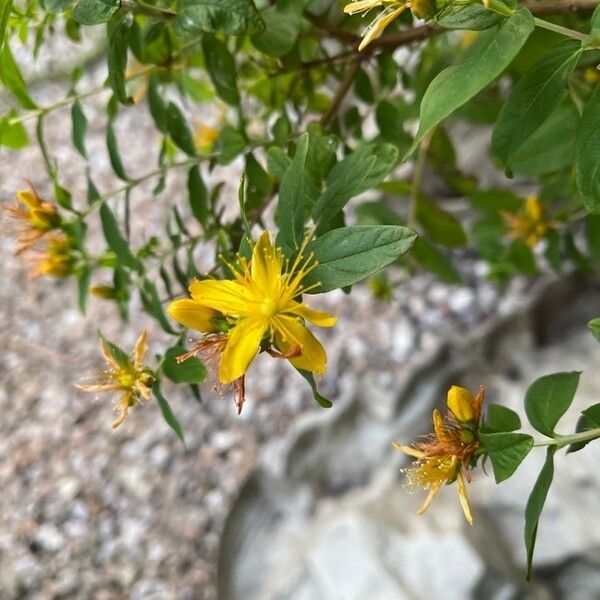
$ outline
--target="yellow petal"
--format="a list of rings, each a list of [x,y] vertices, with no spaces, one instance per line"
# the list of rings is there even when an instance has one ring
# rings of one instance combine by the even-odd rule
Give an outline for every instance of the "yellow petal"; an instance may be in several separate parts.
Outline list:
[[[355,13],[366,11],[372,8],[382,5],[382,0],[357,0],[348,4],[344,7],[343,11],[348,14],[357,14]]]
[[[416,513],[416,515],[420,515],[424,513],[428,508],[438,493],[441,487],[442,483],[434,483],[431,487],[427,497],[422,505]]]
[[[17,191],[16,196],[18,201],[30,208],[30,209],[40,207],[41,203],[36,193],[33,189],[23,190]]]
[[[474,400],[472,393],[467,389],[460,386],[452,385],[447,394],[447,406],[457,420],[463,422],[472,421],[474,418],[473,404]]]
[[[143,330],[140,335],[136,343],[134,351],[134,364],[136,368],[140,368],[147,350],[147,331]]]
[[[174,319],[186,327],[192,329],[205,333],[210,333],[217,330],[214,325],[212,319],[217,318],[222,314],[215,310],[202,305],[191,299],[179,299],[170,303],[167,309],[168,314]]]
[[[383,11],[368,28],[365,32],[363,39],[358,48],[359,51],[361,51],[374,40],[377,39],[389,24],[402,14],[407,7],[405,4],[387,14]]]
[[[189,289],[193,299],[198,304],[218,311],[227,316],[247,316],[259,310],[256,306],[252,306],[253,299],[247,288],[235,281],[227,280],[196,280],[190,285]]]
[[[466,487],[462,473],[459,473],[457,479],[459,499],[466,519],[468,523],[472,525],[474,520],[473,517],[466,489]]]
[[[538,197],[534,195],[531,195],[526,198],[525,205],[525,213],[531,221],[536,222],[541,221],[543,214],[543,206],[540,201]]]
[[[301,353],[299,357],[289,359],[296,368],[305,370],[322,375],[326,371],[327,357],[324,348],[307,327],[295,318],[283,315],[279,315],[272,319],[272,326],[277,335],[277,342],[284,353],[290,351],[294,346],[299,346]]]
[[[283,312],[291,312],[316,325],[322,327],[331,327],[335,325],[337,321],[337,318],[324,312],[311,309],[303,304],[291,300],[289,308],[286,306]]]
[[[247,317],[239,320],[229,334],[225,348],[222,355],[219,370],[219,381],[222,383],[231,383],[240,377],[246,372],[249,365],[256,355],[258,351],[260,343],[268,327],[268,319],[253,317]]]
[[[105,359],[115,370],[120,371],[123,367],[116,358],[115,358],[109,345],[102,339],[101,342],[101,351]]]
[[[406,454],[416,458],[421,458],[425,456],[424,452],[413,447],[400,444],[394,441],[392,444],[394,448]]]
[[[268,296],[272,297],[278,294],[281,283],[282,259],[281,255],[271,244],[269,233],[265,231],[260,237],[253,250],[251,265],[251,277],[255,285]]]

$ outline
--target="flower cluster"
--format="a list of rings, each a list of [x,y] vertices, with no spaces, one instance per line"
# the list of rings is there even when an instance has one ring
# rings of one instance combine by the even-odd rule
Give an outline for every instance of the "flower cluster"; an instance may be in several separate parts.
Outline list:
[[[106,392],[119,392],[120,396],[116,409],[118,413],[116,420],[112,423],[112,427],[116,428],[123,423],[127,416],[129,408],[138,403],[141,399],[149,400],[151,396],[151,389],[156,377],[152,370],[144,365],[143,361],[147,350],[147,334],[145,329],[138,338],[132,356],[129,356],[117,347],[103,338],[101,340],[101,351],[108,365],[108,369],[98,376],[96,383],[90,384],[81,384],[76,387],[87,392],[101,393]]]
[[[535,247],[548,233],[552,229],[556,227],[556,223],[548,219],[543,205],[537,196],[531,195],[526,198],[523,209],[517,214],[504,212],[503,217],[508,229],[508,234],[511,238],[524,241],[530,247]]]
[[[444,484],[457,483],[460,502],[466,519],[469,523],[473,524],[473,517],[467,494],[465,482],[470,482],[469,470],[474,467],[480,445],[478,438],[478,433],[481,416],[481,409],[484,398],[484,390],[480,389],[474,397],[468,389],[453,385],[448,392],[447,399],[448,412],[444,418],[438,409],[433,411],[434,432],[426,437],[424,441],[415,443],[410,446],[394,443],[395,447],[402,452],[415,458],[415,464],[406,470],[409,485],[428,489],[428,494],[417,514],[425,512]]]
[[[314,261],[304,259],[301,254],[290,264],[283,256],[281,250],[272,245],[268,232],[264,232],[254,247],[250,261],[240,256],[236,265],[227,265],[234,278],[218,280],[214,279],[196,280],[189,287],[191,298],[175,300],[168,306],[168,312],[176,321],[203,334],[202,339],[190,352],[181,356],[180,360],[199,354],[218,370],[217,378],[220,384],[234,384],[238,413],[244,403],[244,378],[249,365],[259,352],[264,351],[274,357],[287,359],[298,369],[320,374],[325,372],[327,359],[325,351],[320,343],[306,326],[306,321],[322,327],[330,327],[336,324],[336,318],[326,313],[313,310],[298,300],[307,289],[303,284],[304,277],[317,265]]]

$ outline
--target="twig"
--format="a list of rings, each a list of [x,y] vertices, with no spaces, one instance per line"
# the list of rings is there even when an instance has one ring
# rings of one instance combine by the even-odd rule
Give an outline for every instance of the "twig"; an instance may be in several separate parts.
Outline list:
[[[359,59],[355,60],[350,70],[337,91],[328,110],[320,119],[320,124],[324,127],[328,125],[335,115],[340,105],[353,83],[361,66],[362,60],[360,57]]]

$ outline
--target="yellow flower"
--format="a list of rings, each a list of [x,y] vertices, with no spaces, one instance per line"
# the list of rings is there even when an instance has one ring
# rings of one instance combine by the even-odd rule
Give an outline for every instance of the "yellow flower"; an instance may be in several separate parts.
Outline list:
[[[35,264],[31,272],[31,277],[36,277],[44,275],[58,278],[69,276],[73,271],[74,264],[75,260],[72,253],[73,245],[72,240],[61,233],[47,237],[45,250],[38,253],[34,260]]]
[[[465,481],[470,482],[468,470],[474,466],[475,454],[479,447],[477,435],[481,413],[481,408],[484,398],[484,390],[480,389],[475,398],[468,389],[452,386],[448,393],[448,415],[444,418],[437,409],[433,411],[434,432],[427,437],[427,441],[415,443],[411,446],[393,443],[397,449],[416,459],[414,465],[406,470],[409,485],[425,488],[429,492],[417,515],[425,512],[443,485],[457,482],[459,498],[467,522],[473,524],[473,517],[467,494]]]
[[[391,0],[355,0],[344,7],[344,12],[348,14],[356,14],[360,12],[366,12],[374,8],[381,7],[385,9],[379,14],[364,31],[362,35],[363,38],[358,48],[360,52],[373,41],[379,37],[387,27],[391,23],[403,13],[406,9],[410,7],[410,3],[405,1]]]
[[[201,152],[210,152],[220,133],[220,129],[199,121],[195,128],[194,139],[194,143],[197,149]]]
[[[548,231],[556,226],[554,222],[547,220],[544,207],[537,196],[531,195],[525,199],[525,205],[520,213],[515,214],[504,212],[503,215],[504,220],[509,229],[508,234],[511,238],[516,239],[524,240],[528,246],[533,247],[537,245],[540,240],[544,238]]]
[[[23,226],[20,230],[17,237],[18,247],[15,255],[20,254],[32,246],[40,238],[49,231],[56,228],[60,225],[61,220],[55,205],[41,198],[33,186],[29,184],[29,189],[21,190],[16,193],[16,199],[22,205],[11,206],[5,207],[5,211],[13,218],[23,222]]]
[[[322,374],[326,368],[326,355],[322,346],[306,326],[305,321],[324,327],[335,326],[336,318],[326,313],[312,310],[297,299],[307,289],[302,284],[304,277],[317,265],[299,256],[290,267],[279,249],[272,246],[268,233],[264,232],[254,247],[250,262],[240,257],[238,265],[229,265],[235,279],[194,281],[189,288],[192,298],[176,300],[169,305],[168,312],[176,320],[185,326],[202,332],[205,336],[195,350],[181,358],[210,350],[218,355],[218,381],[223,384],[233,383],[243,391],[243,378],[250,364],[259,351],[265,351],[275,357],[288,359],[296,368]],[[237,404],[239,410],[244,399],[238,395]]]
[[[112,424],[112,428],[116,428],[126,420],[129,407],[133,406],[141,399],[148,400],[151,396],[151,387],[155,379],[153,372],[142,363],[147,350],[147,334],[145,330],[139,335],[132,357],[128,356],[117,347],[111,344],[102,337],[101,344],[101,351],[109,366],[98,379],[97,383],[76,385],[80,389],[87,392],[120,392],[121,394],[117,407],[118,416]]]

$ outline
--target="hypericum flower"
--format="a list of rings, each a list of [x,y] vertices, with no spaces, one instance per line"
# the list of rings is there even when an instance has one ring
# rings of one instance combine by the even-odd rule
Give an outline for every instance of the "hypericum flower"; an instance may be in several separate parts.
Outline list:
[[[198,121],[195,128],[194,137],[194,143],[197,149],[201,152],[210,152],[220,133],[220,129],[212,126],[200,121]]]
[[[197,353],[206,354],[209,350],[218,360],[218,381],[223,384],[235,383],[238,392],[236,402],[239,411],[242,405],[243,379],[248,367],[259,351],[265,351],[277,358],[287,358],[296,368],[320,374],[324,373],[326,366],[326,354],[322,346],[306,326],[305,321],[324,327],[335,326],[336,318],[326,313],[312,310],[297,299],[310,288],[303,286],[303,279],[317,264],[311,260],[304,260],[301,253],[291,265],[283,258],[281,250],[272,246],[268,232],[264,232],[254,247],[250,262],[241,256],[237,265],[228,265],[235,279],[219,280],[209,279],[191,282],[190,289],[191,299],[174,300],[168,307],[169,314],[185,326],[199,331],[205,335],[196,348],[180,358],[184,359]]]
[[[426,437],[426,441],[415,443],[411,446],[393,443],[397,449],[415,458],[415,464],[406,470],[409,485],[425,488],[429,492],[417,515],[425,512],[443,485],[457,482],[459,498],[466,520],[472,525],[473,518],[467,494],[465,481],[470,482],[469,469],[473,467],[476,459],[475,454],[479,447],[478,431],[481,414],[481,408],[484,398],[484,390],[480,389],[475,397],[468,389],[453,385],[448,392],[447,402],[448,414],[444,418],[437,409],[433,411],[434,432]]]
[[[543,239],[550,229],[556,227],[556,223],[551,221],[546,218],[546,212],[538,197],[534,195],[531,195],[526,198],[524,206],[520,213],[516,214],[505,212],[503,214],[504,220],[509,229],[508,234],[511,238],[523,240],[528,246],[532,247],[536,246],[541,239]]]
[[[22,227],[18,230],[17,241],[19,245],[14,255],[18,255],[29,248],[47,232],[57,228],[61,222],[60,216],[55,205],[41,198],[33,186],[29,183],[29,189],[21,190],[16,193],[16,198],[20,205],[5,207],[5,211],[13,218],[17,219],[22,222]]]
[[[34,259],[34,266],[31,272],[31,277],[38,277],[43,275],[60,278],[69,276],[73,271],[75,260],[72,252],[73,248],[73,240],[60,232],[46,237],[46,245],[44,250],[37,253]]]
[[[140,399],[148,400],[151,396],[151,389],[155,376],[151,369],[144,366],[143,360],[147,350],[147,333],[144,329],[140,335],[135,345],[133,355],[129,356],[102,338],[101,343],[101,351],[109,366],[98,378],[97,382],[93,384],[78,384],[78,388],[84,391],[97,393],[106,392],[120,392],[121,396],[115,408],[119,415],[112,424],[112,428],[116,428],[123,423],[127,416],[129,408],[137,404]]]

